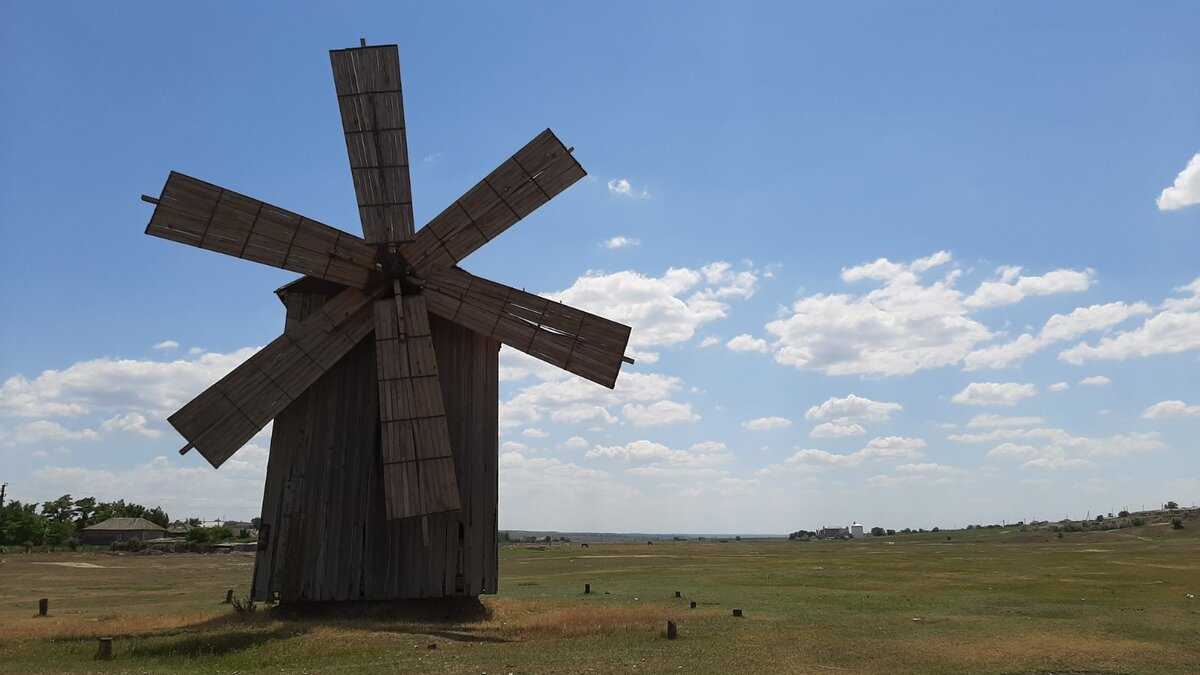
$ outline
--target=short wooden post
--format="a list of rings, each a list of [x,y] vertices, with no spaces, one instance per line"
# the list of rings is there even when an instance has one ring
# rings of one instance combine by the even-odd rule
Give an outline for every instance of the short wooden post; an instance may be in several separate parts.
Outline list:
[[[695,609],[697,606],[697,602],[695,601],[691,601],[690,603],[690,607],[691,609]]]
[[[48,598],[43,598],[39,600],[39,616],[46,616],[48,613]]]
[[[681,598],[681,592],[677,590],[675,592],[675,598]]]
[[[737,617],[739,618],[743,617],[743,613],[741,609],[734,608],[732,612],[733,617]]]
[[[227,591],[225,599],[223,604],[232,604],[234,597],[234,589],[230,588]]]
[[[590,583],[585,583],[584,592],[586,594],[590,594],[591,590]]]
[[[99,639],[98,651],[96,657],[97,660],[111,660],[113,657],[113,638],[109,637],[103,637]]]
[[[667,623],[667,633],[666,631],[667,638],[673,640],[677,638],[677,626],[674,621],[668,620]]]

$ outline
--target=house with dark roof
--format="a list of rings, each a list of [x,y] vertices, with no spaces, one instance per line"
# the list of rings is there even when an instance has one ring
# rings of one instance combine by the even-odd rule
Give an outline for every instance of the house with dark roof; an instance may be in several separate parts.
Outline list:
[[[117,518],[109,519],[82,529],[83,542],[87,544],[106,544],[118,540],[149,540],[165,537],[168,533],[166,529],[152,522],[142,518]]]

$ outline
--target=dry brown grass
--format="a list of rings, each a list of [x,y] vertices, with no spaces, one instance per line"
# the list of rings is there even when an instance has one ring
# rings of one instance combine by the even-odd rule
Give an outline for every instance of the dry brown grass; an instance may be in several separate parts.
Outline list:
[[[129,613],[109,613],[85,618],[79,615],[57,615],[6,620],[3,633],[5,638],[38,638],[52,640],[70,640],[109,636],[114,634],[129,635],[148,635],[189,628],[228,614],[228,608],[204,613],[192,613],[165,615],[148,615]]]
[[[597,606],[557,607],[528,600],[497,598],[486,603],[492,608],[493,616],[485,627],[510,638],[526,639],[573,637],[611,634],[625,632],[642,632],[664,627],[669,614],[661,607],[637,606]]]

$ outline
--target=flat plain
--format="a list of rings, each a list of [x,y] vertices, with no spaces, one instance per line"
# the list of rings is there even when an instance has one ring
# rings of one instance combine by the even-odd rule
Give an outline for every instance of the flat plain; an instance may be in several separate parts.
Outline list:
[[[590,672],[683,673],[897,673],[1200,673],[1200,571],[1200,524],[1191,519],[1183,531],[1160,525],[1057,536],[1044,530],[988,529],[904,535],[840,542],[768,540],[566,544],[505,544],[501,551],[501,592],[478,603],[350,605],[329,614],[268,608],[241,614],[222,602],[228,587],[246,595],[254,562],[251,555],[6,554],[0,567],[0,672],[430,672],[467,673]],[[97,637],[113,636],[116,659],[96,662]],[[50,598],[49,616],[36,617],[39,597]],[[668,619],[678,625],[678,639],[664,636]]]

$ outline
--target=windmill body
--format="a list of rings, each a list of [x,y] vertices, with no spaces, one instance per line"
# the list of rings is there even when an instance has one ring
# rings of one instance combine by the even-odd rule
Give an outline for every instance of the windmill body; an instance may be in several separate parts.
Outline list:
[[[548,128],[418,231],[414,229],[398,50],[394,45],[332,51],[331,61],[364,237],[360,238],[286,210],[179,173],[171,173],[156,205],[146,234],[301,273],[305,277],[277,291],[288,310],[283,334],[168,419],[181,435],[216,468],[274,419],[253,594],[258,600],[309,601],[467,596],[496,592],[498,352],[502,343],[609,388],[615,385],[631,330],[625,325],[467,273],[457,263],[586,175],[569,151]]]

